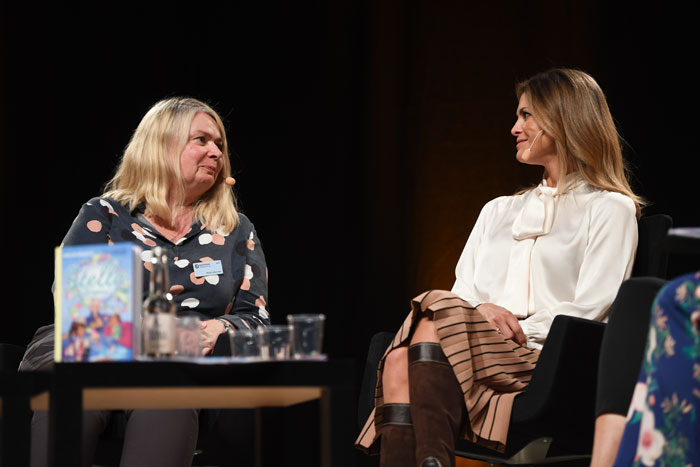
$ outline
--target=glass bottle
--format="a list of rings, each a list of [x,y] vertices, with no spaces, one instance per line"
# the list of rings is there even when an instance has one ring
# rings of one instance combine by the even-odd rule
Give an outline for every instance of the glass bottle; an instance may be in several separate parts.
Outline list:
[[[165,248],[155,246],[152,250],[152,269],[149,282],[149,294],[144,302],[143,309],[144,316],[143,323],[143,344],[144,354],[149,357],[161,358],[174,356],[176,349],[176,320],[175,307],[169,289],[169,277],[167,265],[168,260]]]

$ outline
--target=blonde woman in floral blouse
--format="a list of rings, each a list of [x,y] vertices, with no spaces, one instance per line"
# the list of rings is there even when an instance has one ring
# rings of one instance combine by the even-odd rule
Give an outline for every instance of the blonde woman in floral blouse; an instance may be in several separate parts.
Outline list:
[[[171,98],[156,103],[144,116],[131,139],[113,177],[108,183],[104,194],[85,203],[64,239],[62,245],[130,242],[143,247],[144,292],[148,291],[151,248],[161,246],[168,251],[171,289],[179,314],[195,314],[202,320],[203,354],[212,353],[220,336],[230,329],[253,328],[269,324],[267,305],[267,269],[259,238],[252,223],[237,210],[235,197],[227,180],[231,174],[225,130],[219,115],[207,104],[193,98]],[[127,424],[120,465],[153,465],[190,466],[197,441],[199,410],[132,410],[127,412]],[[108,411],[85,411],[83,418],[83,464],[90,466],[100,433],[105,429],[112,413]],[[45,326],[39,330],[29,346],[20,370],[40,368],[52,360],[52,345],[44,345],[54,329]],[[32,466],[47,466],[48,417],[46,412],[36,412],[32,421]],[[221,273],[197,278],[193,269],[195,263],[221,260]]]

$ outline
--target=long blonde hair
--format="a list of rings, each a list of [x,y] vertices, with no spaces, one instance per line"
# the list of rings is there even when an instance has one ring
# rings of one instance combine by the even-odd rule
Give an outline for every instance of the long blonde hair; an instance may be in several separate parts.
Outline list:
[[[112,198],[122,203],[127,203],[132,210],[143,202],[146,207],[146,215],[172,220],[175,209],[184,205],[184,186],[180,170],[179,157],[185,147],[189,134],[190,126],[197,112],[203,112],[213,118],[217,125],[222,139],[222,168],[213,186],[195,203],[195,218],[211,231],[231,232],[239,223],[236,199],[232,190],[224,181],[231,173],[227,139],[223,123],[218,114],[208,105],[196,99],[183,97],[176,97],[158,101],[143,117],[126,148],[113,178],[106,184],[103,196]],[[170,189],[174,186],[176,205],[169,204]],[[170,154],[176,154],[178,163],[172,164]]]
[[[576,174],[593,187],[626,195],[633,200],[639,217],[644,201],[632,191],[628,181],[626,164],[623,158],[619,135],[616,128],[603,91],[591,76],[581,71],[570,69],[553,69],[538,74],[516,85],[516,93],[519,99],[523,94],[527,96],[532,114],[539,125],[555,142],[560,168],[558,187],[567,187],[567,177]]]

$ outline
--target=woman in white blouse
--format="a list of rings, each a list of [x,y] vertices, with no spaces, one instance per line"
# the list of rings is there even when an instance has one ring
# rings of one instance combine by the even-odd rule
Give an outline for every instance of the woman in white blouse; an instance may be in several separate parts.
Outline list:
[[[543,180],[538,186],[515,195],[496,198],[483,207],[456,268],[456,279],[452,292],[429,291],[412,300],[412,310],[379,365],[380,374],[375,409],[357,441],[359,448],[375,451],[381,434],[381,466],[453,466],[455,441],[458,435],[496,450],[504,450],[513,398],[526,388],[553,319],[559,313],[603,321],[621,283],[631,273],[637,241],[637,224],[641,201],[632,191],[626,177],[619,139],[603,93],[591,76],[577,70],[555,69],[536,75],[516,87],[519,102],[516,122],[511,131],[516,141],[517,161],[544,167]]]

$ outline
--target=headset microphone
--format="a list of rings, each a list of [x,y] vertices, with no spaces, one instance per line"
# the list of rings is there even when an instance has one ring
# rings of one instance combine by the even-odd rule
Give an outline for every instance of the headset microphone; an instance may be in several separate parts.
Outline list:
[[[528,149],[526,150],[531,151],[532,148],[541,134],[543,133],[543,130],[540,130],[535,137],[532,143]]]
[[[225,179],[225,183],[231,187],[235,185],[236,181],[233,177],[226,177]]]

